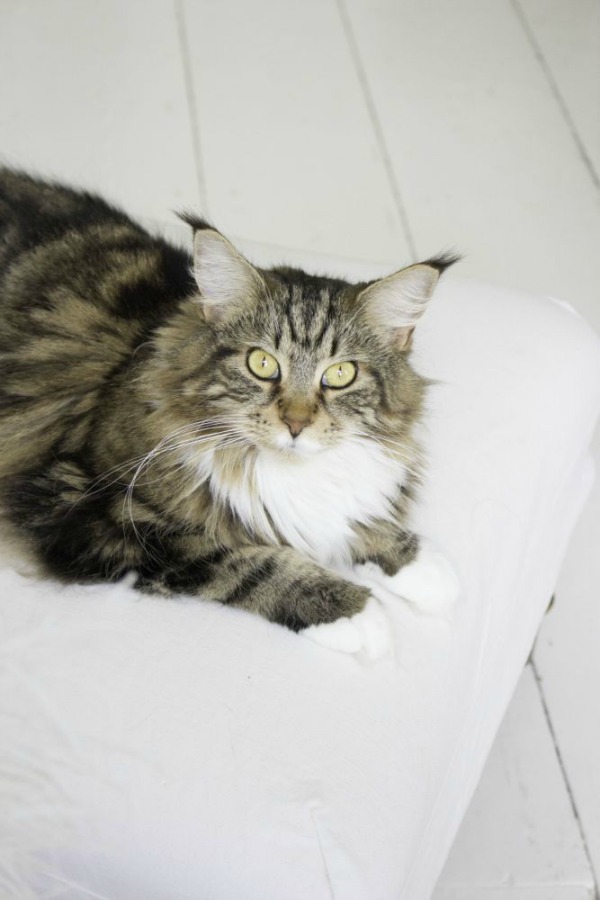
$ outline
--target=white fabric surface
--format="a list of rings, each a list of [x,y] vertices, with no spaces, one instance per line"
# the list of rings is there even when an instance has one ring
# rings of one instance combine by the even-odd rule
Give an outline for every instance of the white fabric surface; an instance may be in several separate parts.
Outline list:
[[[138,596],[126,586],[60,588],[17,573],[8,558],[0,572],[0,847],[0,896],[7,897],[109,898],[121,900],[428,900],[553,590],[568,536],[592,482],[588,445],[600,402],[600,345],[585,323],[564,304],[446,278],[417,334],[415,363],[423,374],[440,380],[431,392],[427,437],[430,453],[429,479],[415,517],[418,528],[442,546],[461,576],[462,597],[452,622],[421,616],[399,601],[386,607],[394,628],[394,657],[371,663],[324,649],[248,614],[197,601],[169,601]]]

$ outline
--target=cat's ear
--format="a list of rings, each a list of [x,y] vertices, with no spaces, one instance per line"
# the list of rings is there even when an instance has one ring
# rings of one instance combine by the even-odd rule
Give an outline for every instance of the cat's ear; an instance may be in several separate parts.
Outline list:
[[[193,272],[200,294],[205,316],[208,321],[219,321],[225,319],[232,313],[257,298],[266,291],[266,285],[261,275],[222,234],[208,225],[202,220],[183,214],[182,218],[194,228],[193,255]]]
[[[446,254],[408,267],[372,283],[359,294],[358,302],[370,326],[388,340],[392,341],[398,349],[405,350],[409,348],[414,327],[423,314],[432,295],[441,273],[460,258]]]

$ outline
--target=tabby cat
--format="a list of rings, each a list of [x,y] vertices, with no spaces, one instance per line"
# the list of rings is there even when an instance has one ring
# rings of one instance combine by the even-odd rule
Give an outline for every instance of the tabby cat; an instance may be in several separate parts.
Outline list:
[[[253,612],[337,649],[373,651],[382,627],[377,596],[401,595],[416,603],[443,602],[455,594],[456,585],[444,559],[423,549],[407,524],[407,512],[420,476],[420,451],[413,431],[421,416],[427,382],[409,366],[412,330],[424,311],[440,274],[455,258],[440,256],[370,283],[354,284],[289,268],[258,269],[249,263],[226,238],[199,217],[183,215],[193,231],[193,258],[151,234],[98,197],[5,169],[0,170],[0,500],[4,515],[27,541],[48,574],[65,582],[115,581],[134,571],[138,589],[164,595],[194,595]]]

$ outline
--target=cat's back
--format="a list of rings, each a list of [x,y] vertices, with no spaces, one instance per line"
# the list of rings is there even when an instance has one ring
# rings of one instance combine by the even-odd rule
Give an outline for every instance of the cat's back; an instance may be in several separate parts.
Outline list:
[[[37,457],[70,428],[83,429],[103,391],[117,371],[128,363],[133,351],[191,289],[188,255],[152,236],[122,213],[97,196],[0,168],[0,441],[4,462],[0,461],[0,476],[9,458],[21,460],[20,465],[33,455]]]
[[[96,195],[32,177],[28,174],[0,167],[0,303],[4,306],[21,300],[29,305],[39,301],[28,292],[34,285],[38,296],[48,306],[59,299],[53,292],[57,286],[79,292],[81,298],[116,315],[142,318],[154,311],[158,302],[164,303],[174,296],[184,296],[191,286],[188,255],[149,233],[123,212]],[[145,301],[133,304],[136,294]]]

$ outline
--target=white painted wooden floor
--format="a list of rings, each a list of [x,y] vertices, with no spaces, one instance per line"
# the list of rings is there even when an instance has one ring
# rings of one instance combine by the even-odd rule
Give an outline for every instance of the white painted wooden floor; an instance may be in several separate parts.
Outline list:
[[[225,231],[243,238],[395,265],[452,246],[464,252],[463,274],[569,299],[600,331],[600,1],[591,0],[199,0],[0,0],[0,153],[5,161],[98,189],[138,216],[167,223],[171,209],[192,206],[205,212]],[[434,900],[582,900],[597,897],[600,863],[600,490],[598,486],[575,534],[557,591],[557,602],[541,629],[531,666],[526,669],[440,883]]]

